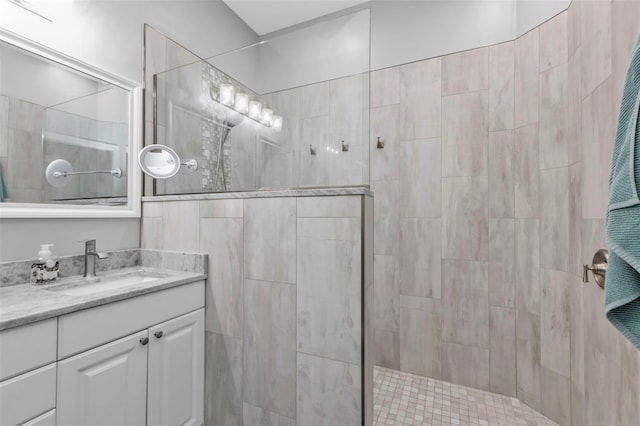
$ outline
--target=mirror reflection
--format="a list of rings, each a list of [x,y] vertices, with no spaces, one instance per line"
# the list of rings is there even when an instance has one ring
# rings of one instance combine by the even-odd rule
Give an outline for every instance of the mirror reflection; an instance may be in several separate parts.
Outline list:
[[[0,201],[7,203],[122,204],[127,203],[127,162],[129,141],[130,91],[12,45],[0,40]],[[47,166],[57,159],[68,163],[58,171],[54,170],[47,181]]]

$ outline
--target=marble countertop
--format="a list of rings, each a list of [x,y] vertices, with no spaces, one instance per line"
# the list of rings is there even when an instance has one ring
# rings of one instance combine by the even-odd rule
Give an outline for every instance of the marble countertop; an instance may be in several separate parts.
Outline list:
[[[346,195],[362,195],[373,196],[373,192],[367,187],[361,185],[356,187],[317,188],[290,189],[278,190],[262,190],[234,192],[206,193],[170,195],[145,196],[141,198],[143,202],[152,201],[173,201],[196,200],[223,199],[254,198],[293,197],[343,196]]]
[[[207,278],[207,273],[161,269],[139,266],[111,271],[99,274],[98,278],[102,279],[129,273],[144,273],[158,276],[155,280],[85,295],[67,295],[51,289],[72,287],[86,282],[84,278],[75,276],[61,279],[52,284],[43,285],[29,284],[12,285],[0,288],[0,330],[27,324],[88,308],[97,306],[181,285]]]

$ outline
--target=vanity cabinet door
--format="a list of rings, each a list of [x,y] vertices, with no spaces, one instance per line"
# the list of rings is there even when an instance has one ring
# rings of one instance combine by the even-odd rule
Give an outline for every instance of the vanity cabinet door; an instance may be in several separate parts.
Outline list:
[[[57,399],[57,424],[66,426],[79,425],[85,426],[102,425],[144,425],[146,421],[146,400],[148,332],[145,330],[58,362]]]
[[[204,405],[204,309],[198,310],[150,328],[149,333],[150,342],[149,347],[148,370],[149,377],[147,419],[149,425],[203,425]]]

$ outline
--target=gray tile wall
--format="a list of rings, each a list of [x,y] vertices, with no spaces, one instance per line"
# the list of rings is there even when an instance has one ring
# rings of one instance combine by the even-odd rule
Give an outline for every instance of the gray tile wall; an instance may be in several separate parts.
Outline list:
[[[581,284],[581,264],[589,262],[597,249],[605,247],[604,228],[609,167],[618,107],[630,51],[640,31],[640,2],[625,0],[600,1],[574,0],[569,9],[514,41],[373,72],[371,76],[371,187],[375,194],[374,319],[375,363],[384,366],[514,396],[563,425],[635,424],[640,416],[640,353],[609,325],[603,313],[603,292],[593,284]],[[378,136],[386,142],[384,150],[374,148]]]
[[[373,203],[370,197],[357,196],[270,198],[159,202],[143,203],[142,247],[190,250],[209,254],[209,275],[206,292],[206,368],[205,416],[207,425],[271,425],[360,424],[363,413],[363,400],[367,401],[366,424],[371,424],[372,404],[373,363],[362,344],[363,326],[367,350],[372,351],[373,326],[371,316],[364,315],[363,308],[373,311]]]

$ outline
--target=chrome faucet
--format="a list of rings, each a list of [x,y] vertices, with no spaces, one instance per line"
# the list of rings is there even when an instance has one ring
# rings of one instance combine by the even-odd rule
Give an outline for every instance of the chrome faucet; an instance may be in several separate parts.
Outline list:
[[[96,239],[84,241],[85,245],[84,264],[84,277],[95,277],[95,267],[96,259],[105,259],[109,256],[105,253],[101,253],[96,251]]]

